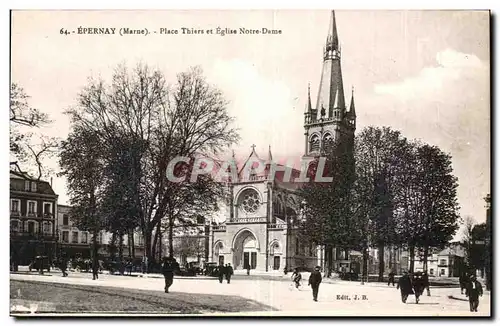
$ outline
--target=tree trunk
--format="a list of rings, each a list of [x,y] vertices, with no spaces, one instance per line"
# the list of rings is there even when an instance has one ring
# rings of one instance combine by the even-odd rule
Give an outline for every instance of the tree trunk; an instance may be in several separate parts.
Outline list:
[[[161,223],[158,223],[157,227],[158,241],[158,261],[160,262],[162,259],[163,252],[162,251],[162,238],[161,227]]]
[[[429,247],[427,244],[424,246],[423,263],[423,270],[426,271],[427,271],[428,267],[428,259]]]
[[[169,252],[169,256],[172,257],[174,256],[173,239],[173,234],[174,220],[173,216],[169,216],[169,225],[168,238]]]
[[[131,241],[130,232],[131,231],[127,232],[127,241],[128,257],[130,258],[132,257],[131,250]]]
[[[413,273],[414,269],[414,261],[415,251],[415,247],[414,245],[410,245],[409,250],[410,261],[409,272],[412,273]]]
[[[158,232],[155,232],[155,233],[152,246],[152,252],[151,254],[153,259],[156,261],[157,255],[158,250],[157,249],[159,235]]]
[[[144,238],[144,256],[146,256],[149,261],[151,257],[151,243],[152,233],[151,231],[147,226],[143,232]]]
[[[131,230],[130,233],[131,250],[131,257],[134,258],[135,258],[135,234],[134,230]]]
[[[118,236],[119,244],[118,248],[119,250],[119,260],[120,262],[123,261],[123,234],[120,233],[119,238]]]
[[[364,241],[363,244],[363,258],[362,277],[362,284],[364,284],[364,282],[368,282],[368,256],[369,258],[368,251],[368,246],[366,241]]]
[[[97,266],[98,264],[98,248],[97,237],[99,232],[98,230],[94,230],[92,238],[92,256],[93,266]]]
[[[113,261],[114,260],[116,259],[116,233],[113,233],[111,239],[109,247],[110,255]]]
[[[379,243],[378,248],[379,269],[378,278],[378,282],[383,282],[384,273],[385,271],[384,252],[384,243]]]

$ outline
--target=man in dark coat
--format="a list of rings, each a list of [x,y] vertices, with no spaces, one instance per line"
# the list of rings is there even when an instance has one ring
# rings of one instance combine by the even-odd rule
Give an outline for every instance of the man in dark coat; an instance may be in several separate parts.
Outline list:
[[[68,262],[66,257],[64,256],[63,255],[60,259],[59,264],[60,269],[63,275],[61,276],[66,277],[68,276],[67,269]]]
[[[408,297],[408,295],[413,294],[413,285],[411,279],[406,271],[405,271],[401,277],[398,281],[397,289],[400,289],[401,293],[402,302],[405,303]]]
[[[319,286],[322,280],[322,277],[320,271],[320,266],[316,266],[314,271],[310,274],[308,285],[310,285],[312,289],[313,295],[313,301],[317,302],[317,298],[319,289]]]
[[[234,273],[233,269],[230,263],[227,263],[225,267],[225,275],[228,285],[230,282],[231,277]]]
[[[220,264],[218,268],[218,274],[219,282],[222,283],[225,275],[225,268],[223,264]]]
[[[413,278],[413,287],[417,305],[419,302],[419,298],[422,294],[424,290],[425,286],[424,285],[423,277],[421,272],[416,272]]]
[[[92,268],[93,280],[94,280],[98,279],[99,271],[99,261],[97,257],[94,257],[92,260]]]
[[[477,312],[477,310],[479,303],[479,296],[483,296],[483,291],[481,283],[477,280],[475,275],[471,275],[470,277],[470,281],[468,283],[466,287],[466,294],[469,298],[470,310],[472,312]]]
[[[430,292],[430,288],[429,277],[427,273],[427,271],[424,271],[422,276],[422,280],[424,288],[425,289],[427,290],[427,296],[431,296]]]
[[[169,293],[169,289],[173,282],[174,277],[174,273],[176,269],[176,262],[174,258],[170,256],[169,258],[165,257],[163,260],[162,268],[162,272],[164,276],[165,282],[165,293]]]
[[[391,271],[388,275],[388,286],[390,286],[391,282],[394,287],[395,283],[395,274],[391,269]]]

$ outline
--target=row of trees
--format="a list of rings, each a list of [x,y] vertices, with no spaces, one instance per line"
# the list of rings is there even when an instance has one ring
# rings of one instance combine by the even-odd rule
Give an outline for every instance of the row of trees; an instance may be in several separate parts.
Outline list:
[[[306,219],[301,226],[301,232],[304,237],[315,244],[324,245],[327,249],[326,261],[330,268],[332,263],[332,249],[336,247],[359,250],[363,253],[363,274],[367,274],[368,248],[378,248],[379,278],[381,279],[385,270],[384,255],[384,247],[393,246],[408,248],[410,257],[410,271],[414,266],[413,258],[416,249],[422,249],[425,265],[431,249],[441,247],[451,240],[458,228],[459,218],[456,193],[458,184],[457,179],[452,173],[451,157],[436,147],[416,141],[409,141],[399,132],[386,127],[381,128],[367,127],[358,134],[354,140],[341,141],[326,154],[328,158],[329,176],[333,177],[333,182],[326,184],[311,183],[302,188],[302,195],[308,204],[306,208]]]
[[[109,85],[102,80],[91,79],[79,95],[77,106],[67,111],[71,118],[72,131],[62,145],[60,155],[61,175],[66,176],[72,210],[70,215],[79,228],[90,231],[93,235],[93,245],[97,249],[97,235],[102,229],[113,233],[118,243],[122,243],[124,235],[132,235],[138,228],[143,236],[146,255],[151,262],[158,258],[157,245],[163,232],[168,232],[169,244],[169,254],[174,254],[173,237],[175,228],[196,224],[196,217],[211,213],[218,209],[217,204],[224,192],[224,187],[207,176],[199,176],[196,182],[172,182],[168,170],[169,163],[176,157],[182,156],[193,159],[198,155],[213,156],[237,141],[237,132],[231,127],[232,119],[227,113],[225,101],[220,91],[208,84],[199,68],[193,68],[177,76],[177,82],[170,86],[161,72],[144,65],[139,65],[132,71],[121,65],[116,69]],[[177,164],[173,172],[176,176],[189,175],[193,164]]]

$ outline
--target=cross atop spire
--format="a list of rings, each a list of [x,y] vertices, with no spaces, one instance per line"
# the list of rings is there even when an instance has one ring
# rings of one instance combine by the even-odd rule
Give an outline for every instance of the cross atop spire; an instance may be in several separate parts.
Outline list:
[[[255,152],[255,148],[256,146],[257,145],[253,144],[251,145],[252,151],[253,152]]]

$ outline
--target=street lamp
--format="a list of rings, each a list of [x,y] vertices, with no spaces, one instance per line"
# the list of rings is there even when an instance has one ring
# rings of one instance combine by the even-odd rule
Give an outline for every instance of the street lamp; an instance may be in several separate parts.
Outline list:
[[[491,219],[491,196],[492,195],[488,194],[484,199],[486,202],[486,236],[485,240],[486,248],[486,253],[485,266],[486,271],[485,275],[486,279],[486,289],[489,290],[491,289],[491,248],[490,249],[491,243],[491,231],[490,227]]]

